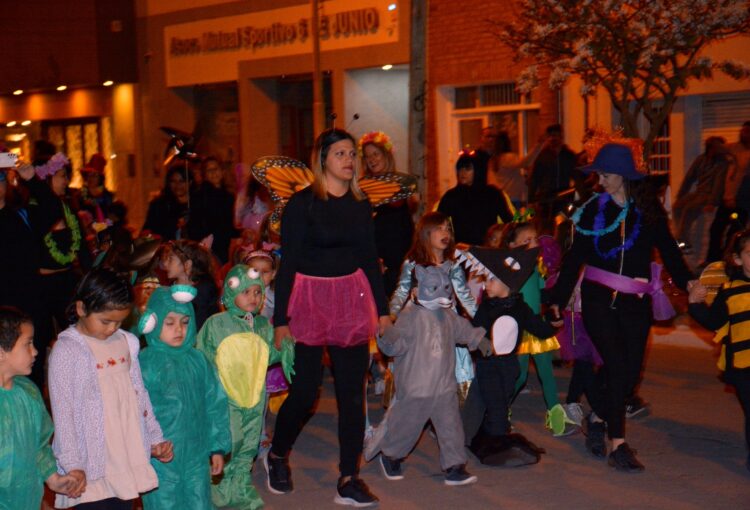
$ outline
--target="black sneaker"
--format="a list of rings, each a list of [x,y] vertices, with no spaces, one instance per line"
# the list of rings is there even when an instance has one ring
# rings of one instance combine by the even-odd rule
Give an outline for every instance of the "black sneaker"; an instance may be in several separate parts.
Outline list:
[[[650,413],[650,405],[646,402],[639,396],[634,396],[626,402],[626,419],[632,419],[638,417],[647,417]]]
[[[585,443],[587,450],[595,456],[595,457],[602,458],[606,457],[606,444],[605,440],[606,426],[605,422],[598,422],[592,421],[592,414],[589,414],[585,420],[583,430],[586,437]]]
[[[467,472],[464,465],[457,465],[448,469],[445,475],[444,484],[450,486],[458,486],[472,484],[477,482],[477,477]]]
[[[642,472],[646,468],[637,459],[635,456],[635,451],[631,449],[627,443],[623,443],[610,453],[608,460],[608,464],[616,469],[616,470],[631,473]]]
[[[353,506],[359,508],[368,507],[377,505],[379,501],[377,497],[371,493],[365,482],[356,477],[352,477],[343,484],[341,479],[338,480],[337,493],[334,499],[335,504]]]
[[[263,457],[263,464],[267,474],[267,488],[272,493],[281,495],[292,492],[293,486],[290,475],[290,470],[287,458],[273,457],[270,452]]]
[[[380,463],[382,471],[385,477],[389,480],[401,480],[404,478],[400,460],[390,458],[381,453],[380,458]]]

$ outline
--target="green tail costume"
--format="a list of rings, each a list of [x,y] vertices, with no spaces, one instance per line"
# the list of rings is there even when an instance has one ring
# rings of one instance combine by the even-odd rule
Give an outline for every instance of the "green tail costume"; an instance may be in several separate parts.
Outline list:
[[[149,393],[155,415],[162,428],[165,439],[172,441],[174,446],[174,459],[168,463],[151,460],[159,479],[159,488],[142,496],[144,510],[186,509],[199,510],[211,510],[215,508],[211,496],[210,456],[215,453],[229,454],[231,446],[228,400],[214,368],[203,353],[194,348],[196,336],[196,323],[192,303],[185,301],[194,290],[190,287],[176,285],[172,287],[161,287],[155,290],[139,323],[149,345],[141,352],[140,359],[144,383]],[[188,316],[189,322],[183,343],[178,347],[167,345],[159,338],[164,321],[170,312]]]
[[[0,388],[0,510],[39,510],[42,501],[44,480],[56,472],[55,458],[49,442],[53,432],[53,425],[38,389],[27,377],[14,377],[12,389]]]
[[[265,402],[265,382],[268,365],[281,362],[287,379],[291,377],[294,355],[293,343],[288,339],[283,342],[281,352],[275,349],[273,341],[273,328],[265,317],[258,315],[259,309],[250,314],[236,306],[234,298],[248,288],[258,284],[263,292],[263,284],[257,271],[245,265],[237,265],[230,270],[225,280],[222,300],[227,310],[209,318],[199,332],[197,346],[217,368],[221,382],[229,398],[230,425],[232,440],[231,457],[224,470],[224,476],[218,484],[212,486],[213,501],[218,506],[229,506],[242,510],[254,510],[263,506],[263,502],[252,483],[251,469],[258,452]]]

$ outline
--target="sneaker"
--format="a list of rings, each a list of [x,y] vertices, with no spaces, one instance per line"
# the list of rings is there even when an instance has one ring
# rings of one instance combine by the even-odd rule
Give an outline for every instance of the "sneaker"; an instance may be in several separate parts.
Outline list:
[[[638,417],[645,417],[650,415],[650,405],[646,402],[640,397],[636,395],[628,400],[626,404],[626,419],[632,419]]]
[[[606,425],[603,421],[599,422],[593,421],[592,418],[593,412],[584,420],[584,433],[586,436],[585,444],[588,451],[597,458],[602,458],[606,457],[606,443],[605,441]]]
[[[477,477],[467,472],[464,465],[457,465],[450,468],[446,471],[444,483],[449,486],[456,486],[472,484],[477,482]]]
[[[381,453],[380,458],[380,463],[382,471],[385,477],[389,480],[401,480],[404,478],[400,460],[390,458],[385,455]]]
[[[290,476],[290,470],[287,458],[274,457],[270,452],[263,457],[263,462],[267,475],[267,488],[271,493],[280,495],[292,492],[293,486]]]
[[[344,483],[339,479],[337,489],[337,493],[334,499],[335,503],[340,505],[353,506],[359,508],[374,506],[378,504],[378,498],[372,494],[366,484],[360,478],[352,477]]]
[[[569,419],[573,422],[580,427],[582,423],[584,415],[583,409],[580,403],[574,402],[562,405]]]
[[[576,427],[575,422],[568,417],[563,406],[558,403],[554,407],[547,411],[546,416],[545,426],[552,431],[554,437],[561,437],[569,435],[576,432]]]
[[[645,467],[636,459],[635,455],[636,451],[632,450],[627,443],[623,443],[610,453],[608,460],[608,464],[619,471],[634,473],[644,471]]]

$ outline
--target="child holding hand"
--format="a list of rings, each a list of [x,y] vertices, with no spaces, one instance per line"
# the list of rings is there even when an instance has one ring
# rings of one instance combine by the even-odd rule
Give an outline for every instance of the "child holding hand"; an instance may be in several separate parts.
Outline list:
[[[260,312],[264,297],[264,286],[260,272],[240,263],[228,272],[224,283],[222,301],[227,311],[210,316],[199,332],[197,346],[217,368],[220,380],[228,396],[232,445],[231,456],[224,469],[224,476],[218,485],[212,485],[213,502],[218,506],[229,506],[244,510],[253,510],[262,507],[263,503],[252,483],[252,465],[258,451],[265,405],[265,388],[267,369],[270,364],[281,362],[288,379],[295,355],[291,340],[284,341],[280,351],[275,348],[273,330],[268,321]]]
[[[440,451],[440,464],[445,473],[444,484],[451,486],[475,483],[478,479],[465,470],[467,459],[463,443],[464,437],[454,376],[456,360],[454,350],[457,343],[479,350],[486,356],[492,353],[485,329],[472,327],[471,323],[453,310],[453,289],[450,278],[451,261],[435,266],[415,265],[416,282],[415,304],[404,309],[393,327],[388,329],[377,342],[383,353],[394,358],[394,374],[396,393],[383,421],[375,430],[372,438],[366,442],[365,457],[369,460],[379,452],[382,471],[388,480],[398,480],[403,478],[401,463],[413,448],[420,436],[427,421],[431,420],[436,433]]]
[[[159,488],[143,496],[144,510],[182,509],[209,510],[214,508],[211,499],[211,475],[221,475],[224,464],[224,457],[231,449],[228,401],[214,368],[202,353],[194,348],[196,337],[196,320],[191,302],[197,292],[194,287],[186,285],[156,288],[151,296],[139,324],[140,332],[145,335],[148,346],[141,355],[144,383],[150,395],[156,417],[162,426],[163,432],[173,442],[175,458],[170,464],[151,462],[160,480]]]
[[[172,461],[172,443],[164,440],[161,428],[154,415],[148,393],[144,387],[138,358],[139,344],[137,337],[119,328],[131,311],[133,300],[132,288],[127,281],[108,269],[97,269],[87,274],[78,285],[72,306],[76,322],[60,334],[49,358],[49,387],[52,411],[56,429],[52,446],[57,460],[58,472],[68,474],[83,471],[86,477],[86,488],[81,497],[57,495],[55,507],[63,508],[131,509],[134,499],[158,486],[157,476],[149,461],[150,456],[162,462]]]
[[[3,459],[0,474],[0,509],[39,510],[42,501],[44,481],[55,492],[78,496],[85,488],[85,475],[80,471],[61,476],[56,471],[55,460],[49,441],[53,432],[53,426],[40,393],[35,384],[25,377],[31,373],[31,368],[37,354],[33,344],[34,329],[30,318],[15,308],[0,307],[0,405],[0,459]]]
[[[728,266],[729,280],[718,292],[710,307],[705,302],[709,290],[699,282],[689,290],[689,314],[706,328],[716,330],[715,341],[723,343],[718,365],[725,373],[725,381],[734,386],[745,417],[745,433],[746,445],[750,451],[750,327],[746,317],[750,309],[750,229],[735,234],[730,245],[730,258]],[[745,465],[750,471],[750,452]]]

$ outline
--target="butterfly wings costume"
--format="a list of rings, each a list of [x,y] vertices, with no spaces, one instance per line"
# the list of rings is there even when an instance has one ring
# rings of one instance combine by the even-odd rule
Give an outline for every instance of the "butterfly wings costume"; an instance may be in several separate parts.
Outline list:
[[[280,232],[280,221],[283,208],[294,193],[309,186],[314,180],[313,172],[298,160],[282,156],[268,156],[257,159],[252,166],[252,172],[256,179],[268,188],[271,197],[276,207],[271,215],[271,227],[275,232]],[[415,193],[417,184],[415,176],[393,172],[382,175],[365,177],[358,179],[359,187],[367,196],[373,207],[405,199]]]

